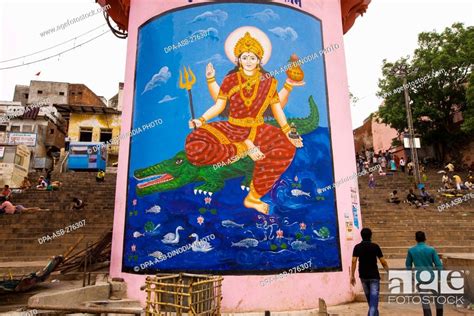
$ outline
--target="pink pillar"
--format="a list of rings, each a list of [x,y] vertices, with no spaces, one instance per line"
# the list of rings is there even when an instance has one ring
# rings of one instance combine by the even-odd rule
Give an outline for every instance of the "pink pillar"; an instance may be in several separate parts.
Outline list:
[[[269,275],[252,275],[224,276],[222,305],[225,312],[265,311],[287,311],[317,308],[318,298],[322,298],[330,305],[352,301],[357,291],[349,284],[352,248],[359,239],[359,230],[362,224],[358,201],[356,180],[353,176],[356,171],[347,79],[340,6],[339,1],[311,0],[301,0],[302,7],[283,0],[267,2],[269,8],[286,6],[290,10],[299,10],[302,15],[306,13],[315,17],[321,21],[324,47],[336,44],[340,47],[324,55],[325,74],[331,136],[334,177],[335,181],[345,180],[335,187],[339,232],[341,263],[341,271],[293,274],[269,286],[261,287],[259,283]],[[217,3],[195,0],[190,3],[184,0],[151,1],[145,0],[134,0],[130,9],[127,63],[125,81],[122,131],[131,131],[134,100],[135,72],[138,29],[149,20],[170,10]],[[125,221],[126,217],[128,168],[130,138],[121,140],[119,166],[117,184],[112,252],[111,276],[124,278],[128,284],[128,297],[144,301],[146,295],[138,289],[144,284],[145,276],[122,272]],[[354,225],[353,204],[358,218],[358,227],[349,232],[349,227]],[[242,16],[242,25],[246,25],[246,20]],[[351,197],[351,187],[356,190]],[[163,32],[172,32],[172,30],[163,30]],[[274,52],[279,48],[273,47]]]

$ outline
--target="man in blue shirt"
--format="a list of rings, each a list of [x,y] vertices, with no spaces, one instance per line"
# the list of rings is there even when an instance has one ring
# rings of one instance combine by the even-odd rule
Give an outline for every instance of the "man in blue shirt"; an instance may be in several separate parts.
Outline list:
[[[416,278],[419,284],[421,282],[420,275],[423,271],[433,272],[433,267],[441,271],[443,267],[435,248],[425,245],[426,238],[425,233],[419,230],[414,236],[418,244],[408,250],[405,267],[411,271],[413,264],[416,270]],[[419,290],[420,294],[424,316],[431,316],[430,299],[435,300],[436,310],[436,316],[443,316],[443,307],[439,300],[439,293],[434,293],[429,290]],[[428,294],[422,294],[424,292]]]

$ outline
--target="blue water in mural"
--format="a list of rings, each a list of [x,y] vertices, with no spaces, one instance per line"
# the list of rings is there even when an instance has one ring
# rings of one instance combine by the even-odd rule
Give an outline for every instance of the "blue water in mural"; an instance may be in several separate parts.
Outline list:
[[[297,150],[294,160],[269,193],[261,199],[271,206],[270,215],[265,215],[244,207],[242,203],[248,192],[241,184],[242,178],[227,179],[223,189],[211,196],[194,190],[200,183],[188,184],[176,190],[137,196],[135,189],[138,183],[134,176],[135,171],[171,158],[184,149],[185,140],[190,131],[187,124],[190,118],[189,101],[186,90],[178,89],[179,71],[185,66],[190,66],[198,79],[192,89],[196,118],[214,103],[207,88],[205,68],[209,62],[213,63],[218,84],[233,65],[227,60],[224,50],[224,40],[234,29],[246,25],[258,27],[268,35],[273,45],[272,55],[265,69],[269,71],[284,65],[293,52],[302,57],[322,50],[321,27],[319,20],[295,10],[272,4],[210,4],[165,14],[148,22],[139,29],[132,129],[160,118],[164,122],[131,138],[123,271],[141,273],[182,271],[195,272],[213,272],[225,274],[270,273],[294,267],[311,259],[313,271],[339,270],[341,266],[335,197],[333,189],[318,195],[316,189],[334,183],[327,106],[323,57],[303,65],[306,86],[294,88],[284,112],[288,118],[306,118],[309,114],[308,96],[313,96],[319,112],[319,128],[303,137],[304,147]],[[166,48],[199,30],[211,30],[206,38],[171,51]],[[208,239],[208,243],[193,244],[193,248],[163,260],[156,259],[181,247],[191,245],[193,241],[211,235],[215,238]],[[283,73],[275,76],[279,82],[279,91],[282,87],[287,75]]]

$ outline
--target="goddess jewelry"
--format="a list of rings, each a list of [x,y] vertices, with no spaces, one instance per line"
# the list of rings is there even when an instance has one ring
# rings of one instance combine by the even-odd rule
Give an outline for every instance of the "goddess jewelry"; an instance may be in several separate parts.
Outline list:
[[[290,132],[291,129],[289,125],[287,124],[285,124],[285,125],[281,127],[282,132],[285,134],[288,134],[286,133]]]
[[[239,92],[242,99],[247,107],[249,107],[253,102],[256,99],[259,86],[260,82],[259,80],[256,80],[259,74],[258,70],[253,76],[249,77],[245,75],[242,71],[237,74],[239,86],[240,88]],[[255,81],[254,91],[250,97],[246,97],[244,94],[243,89],[244,88],[249,92],[251,91],[252,87],[252,85]],[[247,81],[243,85],[242,80],[242,74],[245,78],[246,76]]]

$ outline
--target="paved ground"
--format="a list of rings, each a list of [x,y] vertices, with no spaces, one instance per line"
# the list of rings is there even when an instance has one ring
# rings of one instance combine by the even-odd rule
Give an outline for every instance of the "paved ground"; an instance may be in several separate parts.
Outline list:
[[[382,303],[379,310],[380,315],[384,316],[387,315],[410,316],[419,316],[423,314],[420,305],[401,305],[385,303]],[[359,316],[367,316],[367,303],[353,303],[332,307],[328,307],[328,312],[330,315]],[[444,310],[444,315],[447,316],[454,315],[452,316],[470,315],[474,315],[474,311],[467,312],[463,312],[457,311],[451,306],[446,306]],[[435,315],[434,308],[433,306],[432,311],[433,315]]]

